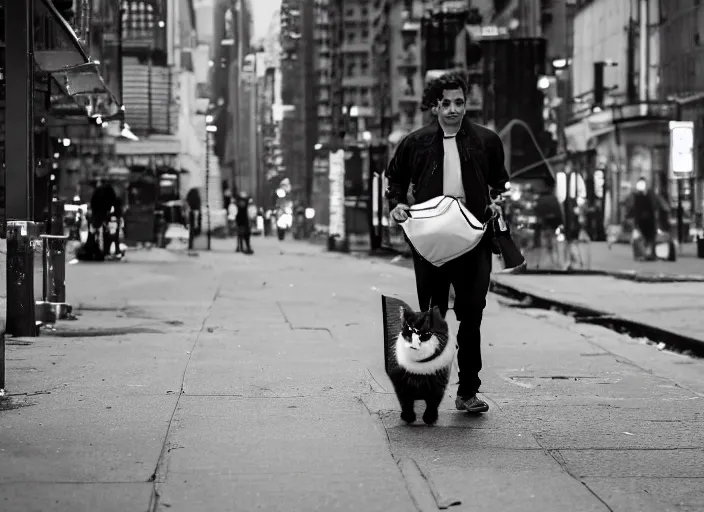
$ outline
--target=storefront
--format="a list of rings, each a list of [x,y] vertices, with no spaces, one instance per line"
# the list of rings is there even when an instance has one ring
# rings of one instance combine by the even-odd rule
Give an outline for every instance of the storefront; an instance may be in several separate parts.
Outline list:
[[[674,107],[668,103],[615,106],[601,112],[592,113],[566,127],[566,138],[568,153],[566,172],[557,182],[563,196],[575,196],[576,200],[587,202],[593,212],[592,231],[610,231],[623,241],[628,240],[631,228],[628,222],[630,200],[639,179],[644,178],[652,189],[675,211],[677,204],[677,182],[669,173],[669,135],[668,122],[675,117]],[[569,194],[566,176],[574,172],[574,181],[569,183]]]

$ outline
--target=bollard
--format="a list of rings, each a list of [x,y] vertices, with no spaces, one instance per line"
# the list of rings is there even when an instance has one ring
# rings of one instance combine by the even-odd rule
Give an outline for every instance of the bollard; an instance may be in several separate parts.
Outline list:
[[[39,236],[43,241],[44,261],[43,286],[43,299],[41,305],[44,318],[42,323],[52,323],[51,319],[68,319],[72,311],[72,306],[66,303],[65,277],[66,273],[66,243],[68,239],[68,235],[51,235],[43,234]]]

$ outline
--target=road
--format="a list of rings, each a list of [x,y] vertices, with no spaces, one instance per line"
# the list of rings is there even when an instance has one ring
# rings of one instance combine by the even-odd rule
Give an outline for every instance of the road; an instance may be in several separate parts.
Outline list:
[[[4,511],[232,511],[433,511],[446,506],[455,511],[689,511],[704,510],[704,362],[664,351],[630,338],[547,311],[515,309],[491,295],[485,316],[483,394],[492,410],[478,418],[454,410],[455,378],[435,427],[401,424],[398,405],[383,370],[379,295],[388,293],[415,304],[412,270],[378,260],[327,253],[319,247],[297,242],[255,239],[253,257],[232,253],[233,242],[215,241],[213,251],[196,257],[156,250],[130,253],[126,262],[70,265],[67,279],[68,297],[81,315],[36,339],[8,339],[8,398],[0,403],[0,508]]]

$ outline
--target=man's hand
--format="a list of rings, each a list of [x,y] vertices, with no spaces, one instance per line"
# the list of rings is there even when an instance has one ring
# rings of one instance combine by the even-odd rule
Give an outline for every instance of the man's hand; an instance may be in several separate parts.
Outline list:
[[[407,204],[399,203],[391,212],[391,216],[393,220],[400,224],[408,219],[409,217],[408,211],[410,208]]]
[[[492,215],[501,215],[502,213],[502,208],[500,203],[503,201],[496,199],[490,202],[488,207],[489,209],[492,213]]]

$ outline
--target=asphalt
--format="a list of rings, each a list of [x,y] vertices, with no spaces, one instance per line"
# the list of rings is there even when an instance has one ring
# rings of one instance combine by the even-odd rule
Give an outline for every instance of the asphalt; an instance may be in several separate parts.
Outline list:
[[[451,506],[451,510],[524,511],[691,511],[704,509],[704,407],[704,363],[553,312],[510,308],[491,295],[485,316],[483,394],[492,410],[477,418],[454,410],[455,378],[435,427],[404,425],[383,369],[379,296],[384,293],[415,303],[412,271],[380,260],[326,253],[322,248],[299,242],[255,239],[253,256],[232,254],[232,241],[214,241],[213,251],[195,256],[160,250],[130,252],[125,262],[70,265],[67,270],[68,298],[80,315],[35,339],[8,339],[8,397],[0,406],[0,509],[5,511],[250,510],[284,511],[345,510],[423,512]]]

